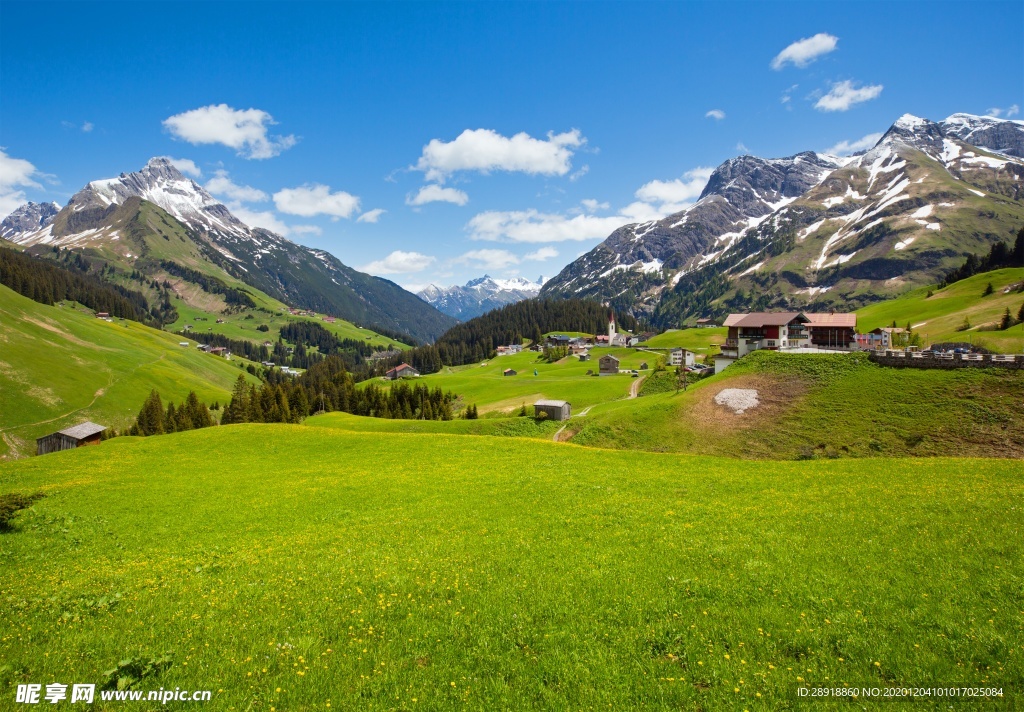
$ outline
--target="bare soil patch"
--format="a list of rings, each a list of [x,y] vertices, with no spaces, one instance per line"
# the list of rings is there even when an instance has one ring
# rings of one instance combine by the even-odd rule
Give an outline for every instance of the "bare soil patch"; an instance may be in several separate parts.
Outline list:
[[[758,406],[748,409],[738,408],[744,412],[736,412],[728,403],[730,399],[724,399],[726,404],[717,403],[715,399],[725,388],[718,386],[703,388],[695,392],[692,402],[680,414],[699,429],[708,429],[718,433],[724,433],[748,429],[766,423],[777,420],[791,409],[809,389],[805,383],[796,379],[784,379],[763,375],[749,374],[728,381],[728,389],[738,391],[752,390],[757,391]]]

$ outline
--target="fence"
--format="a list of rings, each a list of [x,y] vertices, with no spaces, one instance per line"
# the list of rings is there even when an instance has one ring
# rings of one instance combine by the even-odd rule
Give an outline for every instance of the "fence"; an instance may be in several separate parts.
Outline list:
[[[1005,368],[1015,370],[1024,370],[1024,355],[1000,354],[943,354],[897,351],[888,350],[883,352],[870,352],[869,359],[873,362],[883,366],[934,369],[979,368]]]

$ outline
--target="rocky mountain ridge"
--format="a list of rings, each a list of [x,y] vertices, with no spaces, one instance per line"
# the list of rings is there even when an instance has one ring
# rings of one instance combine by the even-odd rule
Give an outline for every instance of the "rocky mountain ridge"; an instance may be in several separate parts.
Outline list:
[[[462,321],[470,319],[502,306],[538,296],[544,280],[543,276],[535,283],[524,278],[498,279],[485,275],[483,277],[474,279],[461,286],[440,287],[432,283],[416,294],[442,312]]]

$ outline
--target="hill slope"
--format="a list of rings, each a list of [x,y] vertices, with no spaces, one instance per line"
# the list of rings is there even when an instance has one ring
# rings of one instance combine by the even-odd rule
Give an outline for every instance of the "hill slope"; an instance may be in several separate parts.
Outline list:
[[[166,398],[180,403],[191,389],[206,403],[225,402],[240,371],[237,364],[178,345],[180,338],[130,321],[109,322],[95,318],[91,312],[75,310],[70,304],[64,307],[41,305],[0,286],[0,457],[35,453],[35,438],[89,419],[119,430],[132,422],[144,399],[154,387]]]

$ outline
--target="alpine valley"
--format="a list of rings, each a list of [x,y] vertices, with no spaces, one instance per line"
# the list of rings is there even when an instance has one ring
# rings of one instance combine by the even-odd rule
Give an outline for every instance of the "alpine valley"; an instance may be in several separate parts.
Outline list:
[[[745,309],[854,309],[940,280],[963,263],[966,255],[987,253],[995,241],[1010,243],[1024,224],[1024,122],[956,113],[939,123],[905,114],[868,151],[844,158],[807,151],[780,160],[743,156],[728,160],[714,171],[695,205],[660,220],[623,226],[544,285],[541,297],[589,297],[606,301],[617,310],[649,318],[654,325],[669,327],[696,316],[714,316]]]
[[[445,314],[464,321],[505,305],[537,296],[545,280],[541,276],[536,283],[521,277],[506,279],[496,279],[484,274],[483,277],[471,280],[463,286],[454,285],[446,288],[431,284],[416,294]]]
[[[393,282],[353,270],[326,251],[304,247],[268,230],[246,225],[198,184],[181,173],[167,158],[152,158],[141,171],[90,182],[59,210],[55,204],[26,204],[0,223],[2,238],[36,255],[53,256],[57,247],[98,263],[105,278],[115,283],[141,277],[159,282],[174,280],[177,296],[184,298],[197,291],[238,295],[254,288],[287,305],[329,314],[398,337],[409,335],[420,341],[431,341],[456,322]]]

